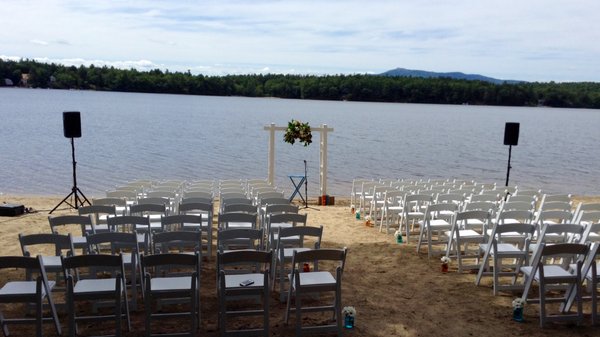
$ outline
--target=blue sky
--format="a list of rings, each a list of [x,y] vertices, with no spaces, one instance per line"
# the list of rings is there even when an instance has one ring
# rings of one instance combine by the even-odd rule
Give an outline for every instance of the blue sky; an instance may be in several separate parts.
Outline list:
[[[135,0],[119,1],[97,0],[0,0],[0,57],[4,59],[26,58],[71,65],[90,64],[147,70],[156,68],[210,75],[269,73],[318,74],[380,73],[397,67],[442,72],[457,71],[480,74],[497,78],[536,81],[600,81],[600,1],[580,0],[484,0],[455,1],[427,0],[364,1],[344,0],[231,0],[213,1],[171,0]]]

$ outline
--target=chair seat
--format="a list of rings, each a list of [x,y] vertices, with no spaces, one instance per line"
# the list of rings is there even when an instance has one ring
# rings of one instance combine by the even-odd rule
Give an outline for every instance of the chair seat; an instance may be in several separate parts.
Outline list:
[[[464,230],[459,230],[458,232],[461,241],[482,241],[484,238],[484,236],[474,230],[468,229]],[[451,231],[447,231],[445,235],[450,236],[451,235]]]
[[[179,277],[156,277],[151,279],[151,291],[154,292],[174,291],[181,290],[191,290],[192,278],[191,276],[181,276]]]
[[[201,228],[208,228],[208,225],[201,225],[197,223],[183,223],[182,225],[182,229],[192,229],[197,230]]]
[[[88,279],[80,280],[75,284],[74,289],[74,294],[91,294],[106,293],[113,294],[115,293],[116,279],[114,278],[109,278],[105,279]]]
[[[577,276],[571,273],[559,266],[555,265],[544,265],[544,276],[547,280],[556,279],[562,279],[566,280],[575,279]],[[523,273],[528,276],[531,274],[533,267],[531,266],[526,266],[519,268]],[[535,281],[539,281],[539,271],[536,271],[534,278]]]
[[[517,232],[506,232],[502,234],[502,237],[503,241],[509,241],[512,239],[516,240],[520,242],[523,240],[524,237],[525,236]],[[486,232],[489,237],[491,235],[493,231],[492,229],[488,229]]]
[[[286,242],[296,241],[300,240],[300,236],[287,236],[281,239],[282,242]],[[276,241],[277,241],[279,236],[277,233],[273,233],[273,240]]]
[[[208,214],[205,212],[186,212],[185,214],[189,215],[200,216],[201,216],[203,220],[207,220],[208,218]]]
[[[289,260],[292,258],[294,251],[300,252],[307,251],[311,250],[311,248],[284,248],[284,259]],[[278,261],[280,261],[280,256],[278,256]],[[299,237],[298,238],[299,240]]]
[[[62,264],[61,257],[59,256],[42,256],[42,262],[44,266],[47,271],[54,271],[59,268],[61,272],[62,270]]]
[[[300,282],[303,287],[318,286],[335,285],[336,281],[330,272],[305,272],[303,273],[299,273],[300,278]],[[292,281],[292,286],[295,286],[295,280]],[[291,274],[289,274],[287,278],[291,278]]]
[[[424,213],[422,212],[408,212],[406,215],[406,217],[410,219],[411,218],[422,218],[424,217]]]
[[[233,274],[225,275],[225,285],[227,289],[236,288],[262,288],[264,285],[264,275],[261,273],[251,273],[247,274]],[[247,286],[240,286],[240,283],[247,280],[251,280],[255,283]]]
[[[289,228],[294,226],[290,223],[271,223],[270,226],[273,231],[273,229],[282,228]]]
[[[150,225],[151,230],[153,231],[162,229],[162,224],[159,222],[151,222]],[[136,225],[136,227],[135,227],[137,231],[144,232],[148,230],[148,227],[145,225]]]
[[[17,295],[20,296],[36,296],[36,281],[12,281],[5,284],[0,290],[0,297],[8,297]],[[49,288],[52,289],[56,283],[53,281],[48,281]],[[42,296],[46,296],[46,292],[43,286],[42,289]]]
[[[86,237],[80,236],[72,236],[72,240],[74,247],[79,248],[87,248],[87,241]]]
[[[447,221],[443,219],[432,219],[431,221],[430,219],[429,225],[432,229],[436,230],[445,229],[449,229],[453,226]],[[422,224],[422,222],[419,223]]]
[[[252,223],[244,222],[229,222],[227,226],[231,229],[232,228],[253,228],[253,224]]]
[[[525,254],[524,252],[517,247],[509,243],[499,243],[497,246],[497,255],[509,255],[507,256],[521,255]],[[488,248],[488,244],[480,244],[480,249],[484,251]],[[490,249],[490,255],[494,256],[494,251]]]
[[[467,219],[466,222],[465,226],[467,226],[482,227],[484,224],[484,222],[478,219]]]

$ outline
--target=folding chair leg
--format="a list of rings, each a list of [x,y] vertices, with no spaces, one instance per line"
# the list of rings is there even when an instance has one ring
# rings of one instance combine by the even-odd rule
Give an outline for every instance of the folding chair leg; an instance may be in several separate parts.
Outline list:
[[[116,318],[115,335],[118,337],[122,336],[121,335],[122,313],[122,309],[121,296],[120,281],[117,287],[117,293],[115,296],[115,312]],[[124,301],[127,302],[127,300]]]
[[[296,315],[296,322],[295,326],[296,336],[301,336],[302,332],[301,308],[301,297],[297,292],[296,295],[295,299]]]
[[[38,337],[42,337],[43,312],[43,299],[41,296],[37,299],[36,304],[36,336]],[[41,280],[38,280],[37,285],[37,294],[41,294]]]
[[[287,326],[289,319],[289,315],[291,307],[292,291],[292,287],[291,284],[288,292],[288,296],[286,306],[285,319],[284,321]]]
[[[263,328],[264,326],[263,332],[264,336],[267,337],[269,336],[269,304],[270,298],[269,289],[267,286],[264,291],[263,298],[264,304],[263,311],[264,309],[263,318]]]
[[[475,283],[476,286],[480,286],[480,282],[484,272],[485,271],[488,269],[489,257],[489,247],[484,254],[483,258],[482,258],[480,266]]]

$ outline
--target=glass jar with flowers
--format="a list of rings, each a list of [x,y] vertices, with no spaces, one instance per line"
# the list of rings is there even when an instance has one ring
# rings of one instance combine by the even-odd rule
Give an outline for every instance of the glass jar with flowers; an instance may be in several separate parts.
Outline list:
[[[394,234],[396,241],[396,243],[400,244],[403,243],[403,239],[401,231],[397,230],[396,230]]]
[[[449,268],[450,259],[448,256],[445,256],[441,257],[441,270],[443,273],[447,273]]]
[[[523,316],[523,310],[525,302],[522,298],[516,298],[512,301],[513,311],[513,320],[518,322],[522,322],[524,321]]]
[[[347,329],[351,329],[354,327],[355,321],[356,311],[354,307],[350,306],[347,306],[342,309],[342,315],[344,318],[344,327]]]

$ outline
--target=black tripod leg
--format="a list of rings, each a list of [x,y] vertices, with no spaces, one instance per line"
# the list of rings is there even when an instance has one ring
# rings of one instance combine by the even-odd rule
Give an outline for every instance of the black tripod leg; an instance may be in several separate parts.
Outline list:
[[[84,206],[86,202],[89,205],[91,205],[90,201],[87,198],[79,188],[77,187],[76,189],[78,193],[79,194],[76,194],[78,200],[76,200],[76,205],[78,201],[79,203],[80,206]],[[83,198],[83,201],[79,196],[80,194]]]
[[[73,208],[73,205],[67,201],[70,197],[74,195],[74,192],[72,192],[69,194],[58,204],[48,213],[51,214],[60,206],[64,203],[65,203],[71,207]],[[77,202],[77,200],[74,201]]]

